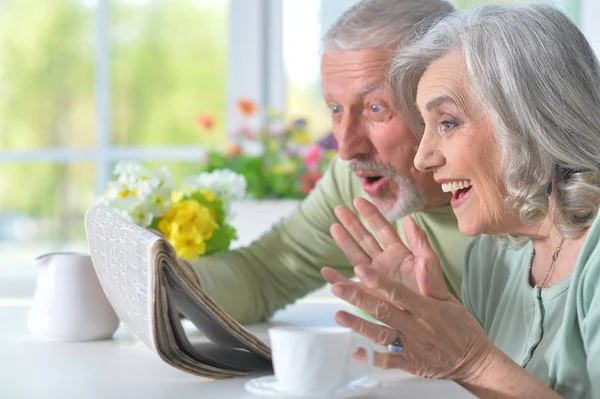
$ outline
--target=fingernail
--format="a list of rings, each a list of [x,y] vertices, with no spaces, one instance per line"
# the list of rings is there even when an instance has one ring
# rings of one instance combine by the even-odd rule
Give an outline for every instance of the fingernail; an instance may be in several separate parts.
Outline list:
[[[339,297],[344,297],[348,293],[348,289],[346,287],[337,285],[335,285],[332,287],[332,291],[334,294],[335,295]]]

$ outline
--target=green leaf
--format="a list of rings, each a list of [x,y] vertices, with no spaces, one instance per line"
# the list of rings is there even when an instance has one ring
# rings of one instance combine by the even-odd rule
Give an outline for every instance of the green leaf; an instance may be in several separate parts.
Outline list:
[[[237,238],[236,230],[231,226],[226,224],[219,228],[214,231],[213,235],[207,242],[205,255],[208,255],[220,252],[224,252],[228,251],[231,241]]]

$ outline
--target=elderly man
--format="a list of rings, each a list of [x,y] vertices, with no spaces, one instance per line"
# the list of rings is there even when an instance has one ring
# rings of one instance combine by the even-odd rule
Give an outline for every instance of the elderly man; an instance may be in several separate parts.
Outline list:
[[[455,296],[459,296],[463,253],[470,239],[458,233],[457,223],[449,205],[450,194],[443,192],[430,173],[419,172],[412,164],[419,142],[406,123],[390,109],[389,98],[385,91],[386,68],[391,55],[412,37],[418,26],[427,27],[433,20],[452,11],[453,7],[442,0],[363,0],[345,13],[324,36],[321,72],[323,94],[331,112],[334,134],[339,142],[339,158],[333,161],[328,171],[299,209],[248,247],[217,256],[198,259],[192,266],[199,283],[224,309],[240,322],[248,323],[265,319],[284,306],[320,287],[325,283],[319,272],[323,266],[333,267],[346,277],[354,276],[353,269],[346,255],[356,264],[361,258],[370,261],[368,243],[360,243],[361,230],[349,230],[357,239],[354,252],[345,254],[338,248],[332,236],[339,242],[353,239],[340,225],[330,233],[330,228],[338,219],[348,226],[361,224],[352,222],[353,215],[340,204],[352,209],[354,198],[367,195],[401,233],[403,217],[410,214],[426,233],[434,249],[439,255],[450,290]]]

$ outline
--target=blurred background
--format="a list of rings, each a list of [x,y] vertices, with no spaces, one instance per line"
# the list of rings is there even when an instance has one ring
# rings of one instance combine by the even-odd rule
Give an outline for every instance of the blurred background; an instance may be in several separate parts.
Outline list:
[[[149,166],[169,165],[177,182],[184,176],[198,173],[207,150],[224,150],[235,135],[236,117],[234,111],[238,98],[252,99],[258,106],[257,119],[264,118],[267,105],[279,112],[287,124],[301,117],[307,119],[309,136],[316,140],[329,132],[329,116],[320,95],[319,68],[319,39],[335,19],[358,0],[0,0],[0,295],[20,295],[12,282],[33,279],[30,266],[34,257],[44,252],[62,250],[85,250],[83,214],[107,185],[114,162],[124,159],[137,159]],[[568,14],[581,28],[596,48],[600,49],[600,27],[592,17],[600,13],[600,0],[546,0]],[[515,1],[483,1],[455,0],[458,7],[487,2],[511,4]],[[215,119],[211,130],[203,129],[198,120],[204,115]]]

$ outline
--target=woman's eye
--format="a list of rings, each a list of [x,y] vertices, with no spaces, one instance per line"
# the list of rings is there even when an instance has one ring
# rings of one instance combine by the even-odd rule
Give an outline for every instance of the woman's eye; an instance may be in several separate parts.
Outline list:
[[[330,105],[331,111],[333,114],[337,114],[337,113],[341,112],[341,107],[337,105],[332,105],[331,107]]]
[[[447,133],[458,126],[459,124],[457,121],[453,120],[447,120],[440,122],[438,125],[438,133],[441,134],[445,134]]]
[[[378,104],[374,104],[370,106],[371,111],[375,113],[376,113],[380,112],[384,110],[384,106]]]

